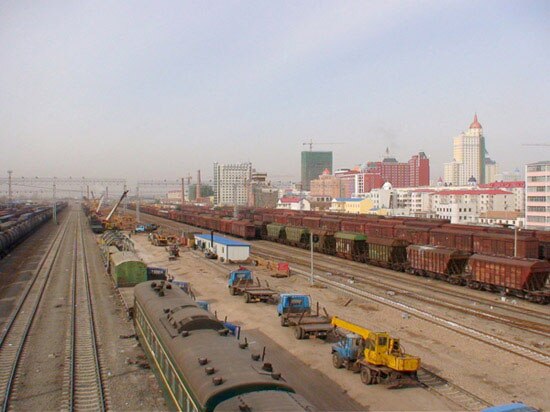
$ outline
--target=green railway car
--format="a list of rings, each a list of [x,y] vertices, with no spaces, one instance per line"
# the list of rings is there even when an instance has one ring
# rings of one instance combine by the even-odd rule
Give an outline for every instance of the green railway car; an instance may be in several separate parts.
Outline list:
[[[114,280],[116,287],[130,287],[147,280],[147,267],[143,261],[133,252],[119,252],[111,255],[110,260],[110,273]]]
[[[368,252],[367,250],[366,237],[365,235],[352,232],[336,232],[334,236],[336,243],[336,255],[351,260],[360,261],[364,260]]]
[[[305,247],[309,246],[310,240],[310,233],[308,229],[300,227],[286,226],[285,231],[286,235],[287,243],[292,246]]]
[[[277,241],[281,242],[285,240],[286,233],[285,232],[285,226],[277,223],[271,223],[267,225],[267,236],[268,240]]]
[[[370,236],[367,238],[368,250],[366,263],[389,268],[396,270],[404,270],[407,259],[407,253],[406,248],[409,244],[406,240],[390,238],[383,238]]]

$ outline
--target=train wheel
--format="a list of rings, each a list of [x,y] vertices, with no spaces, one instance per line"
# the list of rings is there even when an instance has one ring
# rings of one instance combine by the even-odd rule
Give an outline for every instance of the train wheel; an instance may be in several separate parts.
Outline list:
[[[363,384],[368,385],[372,384],[372,377],[373,379],[372,373],[370,369],[366,367],[362,367],[360,372],[361,380]]]
[[[332,357],[332,361],[333,365],[336,369],[338,369],[342,368],[343,364],[343,360],[342,359],[338,354],[339,353],[333,353]]]

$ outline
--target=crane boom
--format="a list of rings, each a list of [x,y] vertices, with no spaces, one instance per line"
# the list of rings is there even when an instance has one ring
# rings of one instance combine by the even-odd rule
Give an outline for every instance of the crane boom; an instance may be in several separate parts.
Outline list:
[[[125,190],[109,214],[106,218],[105,221],[108,222],[117,209],[119,205],[120,205],[122,201],[126,196],[128,192],[128,190]]]
[[[99,200],[98,205],[96,210],[96,214],[100,212],[99,211],[102,205],[104,198],[104,194],[102,194]]]
[[[365,328],[334,316],[331,322],[333,326],[341,328],[349,331],[358,335],[364,339],[367,339],[372,332]]]
[[[309,150],[312,151],[312,148],[313,144],[320,145],[328,145],[341,144],[345,144],[342,142],[320,142],[314,143],[312,139],[311,138],[309,142],[303,142],[302,145],[309,145]]]

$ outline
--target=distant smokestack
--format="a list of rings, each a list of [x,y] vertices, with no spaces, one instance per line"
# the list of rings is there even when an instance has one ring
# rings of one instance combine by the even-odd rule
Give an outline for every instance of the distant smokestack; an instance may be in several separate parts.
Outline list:
[[[201,177],[200,170],[197,171],[197,176],[196,193],[196,200],[198,200],[201,196]]]
[[[184,190],[185,186],[184,181],[185,180],[182,176],[181,181],[181,201],[182,211],[185,201],[185,194]]]

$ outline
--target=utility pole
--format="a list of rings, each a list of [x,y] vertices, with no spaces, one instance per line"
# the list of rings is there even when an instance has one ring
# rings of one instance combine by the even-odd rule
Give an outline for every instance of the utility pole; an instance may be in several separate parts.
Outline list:
[[[106,204],[108,203],[109,191],[109,189],[107,185],[106,187],[105,196],[104,200]]]
[[[139,189],[139,185],[137,185],[136,188],[136,223],[140,223],[140,200]]]
[[[126,196],[124,199],[124,206],[123,211],[124,209],[124,214],[126,214],[127,208],[128,199]],[[125,192],[127,191],[127,187],[126,182],[123,187],[123,191]]]
[[[53,218],[54,224],[58,225],[57,224],[57,213],[56,208],[57,210],[56,203],[56,177],[54,177],[53,180]]]
[[[310,230],[310,285],[312,285],[314,284],[313,265],[313,249],[314,251],[313,244],[313,234]]]
[[[12,170],[8,170],[8,204],[11,204],[12,202],[12,175],[13,171]]]

